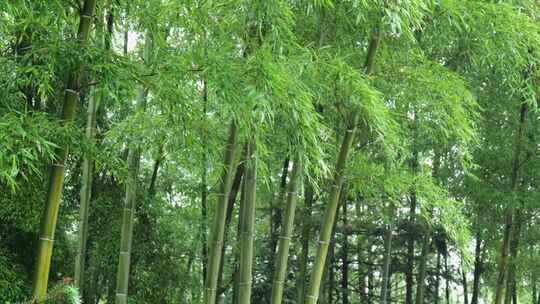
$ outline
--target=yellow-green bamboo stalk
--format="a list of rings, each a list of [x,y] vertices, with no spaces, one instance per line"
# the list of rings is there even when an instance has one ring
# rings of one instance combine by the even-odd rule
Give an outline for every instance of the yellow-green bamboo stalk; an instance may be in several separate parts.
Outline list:
[[[224,163],[219,190],[216,210],[214,215],[214,219],[211,236],[211,241],[209,245],[209,251],[207,273],[207,277],[205,281],[204,300],[204,304],[215,304],[219,271],[224,234],[228,199],[234,172],[234,163],[237,146],[237,139],[238,133],[236,124],[233,120],[230,125],[228,141],[224,157]]]
[[[49,187],[45,206],[45,210],[41,222],[39,236],[36,262],[35,266],[32,292],[33,298],[39,301],[43,300],[46,294],[53,247],[56,224],[62,192],[65,173],[65,164],[68,153],[68,147],[64,147],[57,148],[56,155],[57,157],[51,169]],[[63,107],[61,119],[65,123],[71,122],[75,116],[75,110],[79,97],[79,89],[80,85],[79,81],[83,72],[82,66],[78,66],[69,72],[68,80],[65,91]],[[84,48],[89,34],[96,4],[96,0],[85,0],[82,11],[81,10],[78,33],[79,47]]]
[[[91,198],[93,174],[93,169],[94,163],[92,158],[87,151],[83,159],[80,198],[80,213],[78,237],[78,245],[76,258],[74,278],[75,284],[81,294],[83,289],[86,248],[88,229],[88,218],[89,206]],[[99,102],[99,94],[96,94],[90,98],[87,111],[87,118],[85,134],[87,140],[92,141],[95,135],[96,113]]]
[[[253,140],[248,145],[247,154],[245,187],[246,187],[244,206],[242,215],[243,217],[240,236],[240,259],[238,291],[238,304],[249,304],[251,297],[252,272],[253,254],[253,241],[255,217],[257,169],[257,162],[255,144]]]
[[[344,176],[348,154],[352,144],[356,131],[356,127],[358,115],[356,112],[353,112],[349,126],[344,135],[341,145],[339,156],[337,161],[331,190],[327,207],[326,207],[322,224],[319,237],[316,256],[310,279],[310,286],[304,300],[308,304],[316,304],[318,299],[320,286],[326,260],[328,249],[333,228],[341,190],[344,180]]]
[[[294,162],[289,183],[287,187],[288,192],[287,195],[287,202],[285,212],[282,221],[281,234],[279,238],[278,249],[274,278],[272,289],[271,300],[271,304],[281,304],[282,302],[283,292],[286,274],[290,241],[293,229],[296,206],[298,194],[297,195],[298,181],[301,169],[299,163],[296,161]]]

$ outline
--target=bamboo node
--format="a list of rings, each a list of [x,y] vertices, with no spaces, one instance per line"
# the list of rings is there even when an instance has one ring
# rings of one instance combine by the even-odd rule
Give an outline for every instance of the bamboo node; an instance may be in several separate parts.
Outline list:
[[[319,245],[320,244],[328,245],[331,243],[328,241],[318,240]]]
[[[279,236],[278,238],[280,239],[291,240],[291,237],[287,236]]]
[[[306,298],[314,299],[316,302],[318,300],[318,296],[308,295],[306,295]]]
[[[213,292],[217,291],[217,288],[205,287],[205,291],[206,290]]]
[[[52,166],[55,167],[63,168],[66,166],[64,164],[58,163],[53,163]]]
[[[353,133],[354,131],[354,129],[347,129],[346,132],[349,133]]]
[[[288,192],[288,195],[297,195],[297,191],[291,191],[293,192]]]
[[[121,256],[122,255],[127,255],[131,253],[128,251],[120,251]]]
[[[90,19],[94,18],[93,17],[93,16],[88,15],[84,14],[81,14],[81,18]]]
[[[127,293],[122,293],[116,292],[116,296],[126,296],[127,298]]]
[[[53,242],[54,242],[54,239],[48,238],[49,237],[40,236],[40,237],[39,239],[44,241]]]
[[[71,93],[78,96],[79,94],[79,92],[72,89],[66,88],[65,91],[69,93]]]

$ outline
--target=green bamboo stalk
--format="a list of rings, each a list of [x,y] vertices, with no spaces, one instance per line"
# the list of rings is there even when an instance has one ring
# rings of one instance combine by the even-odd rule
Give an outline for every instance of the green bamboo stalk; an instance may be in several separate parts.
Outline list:
[[[84,277],[86,257],[86,250],[87,244],[89,207],[92,195],[92,186],[94,170],[94,161],[91,155],[87,152],[83,157],[80,199],[80,214],[78,236],[78,243],[75,267],[74,276],[74,282],[79,291],[82,298],[84,291]],[[104,93],[103,91],[96,90],[95,93],[89,100],[87,111],[87,118],[85,134],[86,139],[90,142],[94,142],[95,138],[97,113]],[[111,47],[110,41],[113,34],[113,12],[111,6],[111,0],[108,0],[106,5],[107,11],[106,19],[107,31],[103,36],[104,48],[109,51]],[[103,30],[99,27],[98,32],[101,34]]]
[[[389,212],[389,222],[386,226],[384,234],[384,250],[383,265],[382,274],[381,297],[380,304],[388,304],[388,293],[390,277],[390,269],[392,249],[392,241],[393,219],[395,215],[394,206],[391,204],[387,207]]]
[[[305,300],[307,304],[316,304],[318,299],[320,286],[328,250],[330,240],[334,223],[340,195],[340,191],[344,181],[344,177],[347,159],[356,131],[356,125],[358,117],[357,113],[353,112],[350,126],[346,131],[342,141],[340,151],[335,170],[334,178],[331,191],[329,197],[329,201],[324,216],[319,238],[317,252],[313,268],[310,279],[310,286]]]
[[[127,162],[128,168],[126,183],[126,189],[122,219],[121,239],[117,271],[115,301],[116,304],[127,304],[131,255],[133,232],[134,218],[138,188],[138,181],[140,158],[141,151],[139,146],[129,149]],[[144,111],[146,107],[148,92],[148,88],[140,87],[136,108],[137,111]],[[145,39],[145,47],[143,57],[144,61],[148,63],[152,52],[153,42],[151,33],[147,33]]]
[[[45,210],[41,221],[35,267],[32,292],[33,298],[39,301],[43,300],[46,294],[53,247],[56,224],[62,193],[63,185],[65,174],[65,164],[68,153],[68,146],[63,147],[59,147],[56,152],[57,158],[51,169],[49,187],[45,206]],[[76,106],[78,102],[79,98],[80,79],[83,73],[83,67],[79,66],[68,72],[68,80],[65,92],[61,119],[63,123],[69,123],[74,119]],[[89,34],[97,0],[85,0],[80,17],[78,32],[79,48],[84,48]]]
[[[297,303],[304,303],[305,295],[306,278],[307,270],[307,265],[309,250],[309,236],[310,226],[311,210],[313,202],[313,190],[311,185],[306,182],[305,187],[305,202],[303,218],[302,222],[301,245],[301,251],[299,261],[299,269],[297,279]]]
[[[249,304],[251,300],[252,268],[253,258],[253,241],[256,204],[257,165],[256,149],[254,140],[252,139],[248,145],[247,151],[246,174],[245,189],[246,189],[243,213],[243,217],[240,238],[240,265],[239,272],[238,295],[238,304]]]
[[[282,302],[283,292],[286,274],[290,241],[293,229],[296,206],[298,194],[297,195],[298,181],[301,170],[300,166],[296,160],[293,164],[290,180],[288,185],[287,202],[285,212],[283,215],[281,233],[279,238],[278,251],[276,263],[274,279],[272,288],[271,299],[271,304],[281,304]]]
[[[231,188],[234,171],[234,163],[237,146],[237,141],[238,133],[236,124],[234,121],[230,123],[229,136],[224,158],[224,164],[218,196],[217,209],[214,216],[214,220],[211,237],[211,242],[209,245],[209,251],[207,273],[207,277],[205,281],[204,300],[204,304],[215,304],[219,271],[224,234],[228,199]]]
[[[505,209],[505,224],[503,236],[503,240],[501,246],[501,253],[499,261],[498,277],[496,287],[494,303],[497,304],[501,304],[504,298],[504,294],[506,283],[508,276],[508,264],[511,239],[513,233],[514,211],[513,204],[509,203]],[[523,136],[526,122],[528,115],[528,106],[526,102],[521,104],[520,115],[513,160],[510,184],[512,193],[517,193],[519,185],[520,168],[521,156],[523,145]]]
[[[88,228],[88,215],[92,189],[93,171],[94,161],[87,151],[84,156],[82,167],[82,176],[80,196],[80,215],[78,237],[78,244],[74,277],[75,286],[79,289],[81,295],[83,292],[84,274],[86,251]],[[90,98],[87,111],[87,123],[85,132],[86,140],[93,141],[95,134],[96,116],[99,100],[99,94],[97,94]]]

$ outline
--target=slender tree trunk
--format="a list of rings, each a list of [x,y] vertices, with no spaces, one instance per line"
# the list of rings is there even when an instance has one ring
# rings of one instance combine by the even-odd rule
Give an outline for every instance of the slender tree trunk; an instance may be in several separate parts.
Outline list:
[[[406,289],[405,304],[413,304],[413,292],[414,280],[413,276],[414,264],[414,235],[410,233],[407,243],[407,257],[405,277],[406,283]],[[416,214],[416,204],[417,206],[416,198],[416,194],[413,190],[410,196],[410,205],[409,222],[411,226],[415,222]]]
[[[211,242],[209,250],[209,256],[207,272],[207,277],[205,281],[204,300],[204,304],[214,304],[216,300],[217,289],[217,285],[219,274],[219,269],[221,261],[221,256],[225,227],[227,207],[227,199],[231,189],[235,155],[237,147],[237,128],[235,122],[231,122],[229,133],[229,137],[224,158],[224,167],[222,172],[218,197],[217,208],[215,214],[211,237]]]
[[[251,300],[252,268],[253,258],[253,242],[256,205],[257,166],[257,158],[256,154],[255,143],[252,138],[251,141],[248,145],[247,153],[246,172],[246,180],[245,184],[246,190],[245,205],[243,215],[242,226],[240,238],[240,262],[239,277],[238,304],[249,304]]]
[[[313,190],[312,186],[307,182],[305,184],[305,200],[304,213],[302,222],[301,243],[301,251],[299,261],[299,270],[297,278],[297,303],[303,304],[305,300],[305,287],[306,283],[307,267],[309,248],[310,227],[311,211],[312,206],[314,197]]]
[[[341,145],[340,152],[336,166],[332,188],[329,197],[329,204],[325,210],[323,222],[319,237],[316,256],[312,272],[310,278],[310,286],[306,296],[306,304],[316,304],[319,296],[320,285],[326,259],[328,248],[333,226],[335,221],[335,216],[342,186],[344,181],[344,171],[346,166],[347,158],[356,130],[356,125],[358,118],[358,113],[354,112],[351,116],[351,120],[352,124],[347,131],[344,137]],[[380,40],[380,35],[377,25],[373,30],[369,45],[368,53],[365,65],[365,74],[370,75],[373,71],[375,63],[375,59]]]
[[[310,285],[306,298],[306,304],[316,304],[318,299],[321,280],[324,268],[330,240],[334,223],[340,195],[340,191],[343,185],[347,157],[353,141],[356,129],[357,113],[352,113],[351,126],[347,131],[342,142],[338,160],[336,166],[333,184],[329,197],[329,202],[325,211],[317,248],[317,252],[312,272],[311,274]]]
[[[380,304],[388,304],[388,292],[389,284],[390,270],[392,247],[392,236],[393,228],[394,206],[388,206],[389,211],[389,222],[386,226],[384,234],[384,252],[382,272],[381,276],[382,276],[381,294],[380,299]]]
[[[281,177],[278,197],[277,204],[272,200],[270,207],[270,234],[269,251],[270,253],[268,259],[268,274],[275,273],[274,268],[274,255],[276,254],[276,250],[278,242],[278,238],[281,220],[281,213],[285,199],[286,195],[287,178],[289,169],[289,158],[285,158],[281,172]]]
[[[208,221],[207,217],[208,201],[207,203],[208,191],[207,179],[208,163],[207,157],[208,150],[207,146],[208,146],[207,134],[206,129],[202,137],[203,153],[201,179],[201,229],[202,245],[201,252],[202,274],[203,286],[205,283],[207,271],[208,257],[207,231],[208,229],[207,225]],[[205,79],[203,82],[203,120],[206,121],[208,96],[207,91],[207,83]],[[221,259],[223,259],[223,255]]]
[[[122,221],[120,248],[117,272],[115,304],[127,304],[128,298],[128,290],[130,269],[134,219],[138,187],[138,180],[140,160],[140,147],[129,148],[127,164],[128,170],[126,181],[126,189]],[[148,89],[140,87],[136,111],[145,111],[148,93]],[[151,55],[153,41],[150,33],[147,32],[145,40],[144,60],[148,61]]]
[[[508,267],[508,272],[507,287],[505,297],[505,304],[511,304],[512,302],[517,303],[516,281],[515,277],[516,273],[516,263],[518,255],[519,242],[521,231],[521,223],[522,217],[521,210],[518,208],[515,213],[515,226],[512,230],[513,234],[511,238],[510,251],[510,259]]]
[[[439,300],[440,296],[439,294],[440,284],[441,270],[440,272],[441,266],[441,255],[439,251],[437,249],[436,266],[436,271],[435,288],[434,302],[435,304],[439,304]]]
[[[242,183],[242,189],[241,194],[240,205],[238,215],[237,238],[237,242],[239,245],[241,241],[240,238],[243,225],[243,221],[245,218],[244,214],[246,193],[246,182],[247,176],[244,176]],[[237,246],[235,253],[234,269],[233,276],[233,299],[232,304],[238,304],[239,288],[240,277],[239,268],[239,263],[240,257],[239,246]],[[245,160],[245,156],[247,156],[247,145],[244,153],[244,157],[245,163],[248,160]]]
[[[74,278],[75,286],[78,288],[81,295],[83,294],[84,276],[85,269],[88,227],[88,215],[92,189],[93,172],[94,162],[92,157],[89,152],[86,152],[83,159],[80,198],[80,214],[78,236],[78,242]],[[96,114],[99,102],[97,99],[99,94],[97,94],[89,99],[87,114],[87,118],[85,136],[88,141],[93,141],[95,136]]]
[[[505,212],[505,220],[503,238],[501,249],[501,254],[499,262],[498,277],[496,286],[495,299],[494,304],[500,304],[502,303],[504,291],[508,274],[508,258],[512,233],[513,227],[513,218],[514,214],[513,202],[509,202],[506,207]],[[520,113],[519,124],[517,132],[516,141],[511,176],[511,190],[513,193],[517,193],[520,170],[520,162],[524,130],[528,112],[528,106],[526,102],[523,102],[520,109]]]
[[[278,252],[276,263],[276,267],[272,289],[271,300],[271,304],[282,304],[283,291],[286,278],[288,257],[289,253],[289,247],[293,229],[297,198],[298,185],[298,181],[301,169],[299,163],[295,161],[292,168],[291,177],[288,185],[287,202],[286,208],[283,217],[281,230],[281,234],[279,239]]]
[[[445,274],[445,292],[446,304],[450,304],[450,274],[448,262],[448,251],[447,249],[444,253]]]
[[[426,280],[427,266],[428,255],[430,250],[430,241],[429,232],[426,231],[423,238],[422,243],[422,251],[420,257],[418,273],[417,284],[416,300],[416,304],[424,304],[425,290],[427,284]]]
[[[341,250],[342,252],[342,277],[341,281],[342,303],[345,304],[349,304],[349,277],[348,272],[349,266],[348,249],[349,249],[348,236],[348,204],[347,196],[346,198],[345,196],[342,205],[342,211],[343,233],[343,242]]]
[[[468,291],[468,285],[466,273],[464,266],[464,262],[462,260],[462,265],[461,269],[462,273],[462,283],[464,295],[464,304],[469,304]]]
[[[473,286],[471,304],[479,304],[478,299],[479,301],[480,287],[480,282],[482,271],[482,244],[480,229],[476,234],[475,254],[474,269]]]
[[[232,219],[234,209],[234,205],[239,191],[241,187],[244,173],[244,167],[243,162],[240,162],[237,167],[231,190],[229,194],[226,216],[226,221],[225,226],[226,228],[224,232],[224,243],[221,250],[221,257],[220,262],[218,282],[217,286],[218,290],[216,300],[216,304],[219,302],[219,296],[226,290],[222,285],[223,276],[223,272],[225,257],[225,244],[228,238],[229,232],[228,228]],[[242,189],[241,201],[243,201],[243,191]]]
[[[65,173],[65,164],[68,153],[68,147],[59,147],[55,152],[57,157],[51,169],[49,187],[43,215],[40,227],[38,244],[34,274],[32,294],[33,298],[39,301],[43,300],[47,292],[48,280],[57,218],[61,199]],[[83,67],[77,67],[68,72],[68,80],[65,91],[61,120],[63,124],[69,123],[74,120],[76,107],[79,99],[80,79],[83,73]],[[80,17],[78,32],[79,47],[84,49],[89,34],[96,4],[96,0],[85,0]]]

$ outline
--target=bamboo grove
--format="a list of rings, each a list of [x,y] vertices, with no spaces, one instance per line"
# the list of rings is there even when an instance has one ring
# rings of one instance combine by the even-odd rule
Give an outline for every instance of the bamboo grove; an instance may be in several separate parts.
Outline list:
[[[130,0],[0,0],[0,303],[81,303],[96,304],[171,303],[238,304],[257,303],[428,304],[540,304],[540,189],[540,144],[537,139],[540,126],[540,4],[535,0]]]

